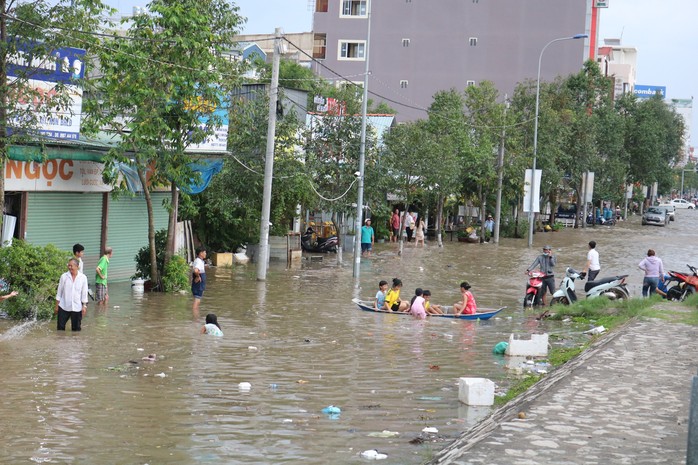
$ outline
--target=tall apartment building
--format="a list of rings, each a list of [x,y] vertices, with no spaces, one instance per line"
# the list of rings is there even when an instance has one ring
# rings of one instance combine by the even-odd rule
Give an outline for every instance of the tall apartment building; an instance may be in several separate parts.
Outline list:
[[[367,50],[370,62],[369,91],[391,100],[386,102],[397,110],[400,122],[426,117],[425,111],[437,91],[455,88],[460,90],[485,80],[493,81],[502,95],[512,93],[517,83],[537,77],[539,55],[546,44],[553,39],[587,33],[591,38],[565,41],[553,44],[544,52],[540,79],[547,80],[577,72],[595,47],[597,10],[593,0],[372,0],[370,7],[371,18],[370,45],[367,41],[369,0],[316,0],[313,21],[314,44],[313,55],[332,71],[315,63],[314,68],[322,77],[335,78],[333,71],[362,84]],[[372,94],[374,100],[382,100]]]

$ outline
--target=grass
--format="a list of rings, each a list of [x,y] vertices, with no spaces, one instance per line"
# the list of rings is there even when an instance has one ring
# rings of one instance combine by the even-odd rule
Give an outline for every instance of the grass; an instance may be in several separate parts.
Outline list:
[[[657,296],[648,299],[638,298],[621,301],[615,301],[604,298],[599,298],[579,301],[569,306],[558,305],[551,308],[551,319],[556,320],[571,319],[578,323],[596,326],[604,326],[608,331],[620,326],[635,318],[660,318],[674,322],[698,326],[698,294],[694,294],[680,304],[666,301]],[[500,406],[506,404],[528,389],[546,375],[530,374],[522,378],[514,380],[505,395],[495,398],[495,405]],[[559,367],[580,354],[597,338],[602,336],[594,336],[588,341],[575,347],[563,347],[551,349],[548,356],[548,362],[554,367]],[[551,339],[555,339],[555,335],[550,335]],[[670,308],[676,304],[676,309]],[[690,311],[686,312],[687,307]]]

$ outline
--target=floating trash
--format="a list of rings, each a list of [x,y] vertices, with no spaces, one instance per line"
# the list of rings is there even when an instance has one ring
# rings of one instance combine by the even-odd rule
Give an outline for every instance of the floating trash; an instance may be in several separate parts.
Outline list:
[[[505,354],[506,350],[508,347],[508,342],[503,341],[496,344],[493,349],[493,353],[499,355]]]
[[[255,346],[248,346],[248,350],[251,351],[256,351],[259,349]]]
[[[341,413],[341,409],[338,407],[331,405],[322,409],[322,413],[327,414],[337,414]]]
[[[436,434],[438,433],[438,429],[434,427],[427,427],[423,428],[422,432],[430,434]]]
[[[418,398],[418,400],[429,401],[441,401],[442,399],[442,397],[438,396],[422,396]]]
[[[244,391],[248,391],[250,390],[252,386],[251,383],[247,382],[240,382],[238,386],[239,390]]]
[[[377,460],[387,459],[387,455],[379,452],[375,449],[371,449],[373,450],[368,450],[364,451],[361,453],[361,457],[368,459]]]
[[[605,332],[606,332],[606,328],[602,325],[597,327],[596,327],[584,332],[584,334],[595,335],[601,334]]]
[[[162,378],[165,378],[167,375],[163,372],[159,373],[154,375],[154,376]]]
[[[372,432],[368,434],[369,437],[386,438],[390,438],[399,436],[399,432],[384,430],[381,432]]]

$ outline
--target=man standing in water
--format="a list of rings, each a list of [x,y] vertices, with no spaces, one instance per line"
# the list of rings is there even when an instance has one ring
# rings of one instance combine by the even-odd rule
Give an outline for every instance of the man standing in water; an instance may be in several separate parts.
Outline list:
[[[546,289],[549,289],[551,296],[555,291],[554,268],[556,264],[556,259],[552,252],[552,247],[546,244],[543,248],[543,254],[539,255],[527,270],[527,273],[537,267],[546,275],[542,280],[541,295],[541,303],[545,304]]]
[[[195,317],[199,317],[199,308],[200,302],[206,287],[205,258],[206,260],[207,252],[203,247],[196,250],[196,257],[193,263],[193,276],[191,289],[194,297],[194,301],[192,311]]]
[[[70,318],[72,331],[81,331],[81,321],[87,310],[87,280],[85,275],[79,271],[79,261],[74,258],[69,260],[68,265],[68,271],[63,274],[60,279],[56,296],[55,314],[57,315],[57,330],[64,331],[67,322]]]
[[[595,249],[596,245],[596,241],[591,241],[588,243],[589,249],[587,256],[587,263],[585,267],[583,272],[587,274],[587,281],[594,281],[600,271],[599,252]]]

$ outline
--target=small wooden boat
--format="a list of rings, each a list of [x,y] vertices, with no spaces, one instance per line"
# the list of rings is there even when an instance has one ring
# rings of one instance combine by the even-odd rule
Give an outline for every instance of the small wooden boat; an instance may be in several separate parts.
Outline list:
[[[447,313],[443,314],[428,314],[429,317],[436,317],[469,320],[487,320],[496,315],[507,307],[501,307],[497,309],[480,309],[485,310],[474,314],[464,314],[456,315]],[[356,304],[361,310],[369,312],[402,315],[410,315],[410,312],[393,312],[385,310],[377,310],[373,308],[373,301],[363,301],[355,298],[351,301]],[[453,308],[449,306],[441,306],[449,311]]]

